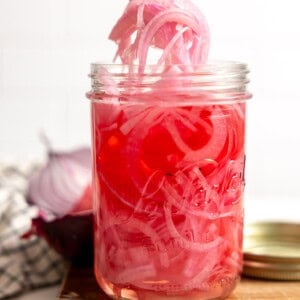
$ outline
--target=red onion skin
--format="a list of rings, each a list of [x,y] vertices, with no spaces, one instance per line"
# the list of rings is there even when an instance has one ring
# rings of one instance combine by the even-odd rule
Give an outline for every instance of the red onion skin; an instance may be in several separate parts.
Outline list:
[[[50,246],[67,259],[71,260],[74,264],[88,265],[92,264],[93,258],[93,217],[92,213],[87,215],[77,216],[66,216],[50,222],[47,222],[40,218],[33,219],[32,224],[32,230],[39,236],[43,236]]]

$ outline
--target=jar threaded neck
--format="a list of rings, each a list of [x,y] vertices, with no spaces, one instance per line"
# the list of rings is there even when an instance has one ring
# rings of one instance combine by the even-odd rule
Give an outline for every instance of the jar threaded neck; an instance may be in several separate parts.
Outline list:
[[[203,65],[148,65],[142,68],[142,73],[139,65],[133,65],[103,64],[95,63],[91,64],[91,79],[92,91],[89,93],[95,95],[105,94],[107,96],[113,96],[134,97],[136,101],[144,101],[145,95],[152,96],[154,101],[162,102],[166,101],[166,95],[185,97],[188,99],[195,97],[203,96],[208,101],[232,101],[236,100],[240,102],[251,98],[251,94],[247,90],[247,85],[249,81],[247,76],[249,72],[247,65],[242,63],[226,61],[205,64]]]

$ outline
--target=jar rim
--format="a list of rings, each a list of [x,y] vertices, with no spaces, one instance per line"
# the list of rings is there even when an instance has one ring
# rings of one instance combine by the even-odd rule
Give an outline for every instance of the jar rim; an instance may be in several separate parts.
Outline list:
[[[91,71],[97,71],[101,66],[111,71],[125,70],[129,70],[134,74],[138,73],[143,74],[156,74],[171,68],[177,68],[185,71],[185,74],[189,74],[200,75],[204,73],[209,72],[233,71],[238,72],[249,73],[248,64],[239,61],[229,60],[211,60],[204,64],[148,64],[144,65],[134,64],[133,65],[118,63],[109,63],[97,61],[91,63]],[[144,72],[139,72],[142,70]]]

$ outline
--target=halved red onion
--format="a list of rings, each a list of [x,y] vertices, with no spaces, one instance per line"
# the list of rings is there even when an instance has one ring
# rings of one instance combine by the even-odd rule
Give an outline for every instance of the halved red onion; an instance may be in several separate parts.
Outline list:
[[[32,227],[30,231],[27,235],[35,234],[44,237],[51,247],[67,258],[71,258],[73,261],[81,263],[91,262],[93,255],[93,226],[92,203],[91,178],[91,152],[89,148],[86,147],[67,152],[61,152],[49,151],[47,163],[30,177],[29,182],[27,199],[30,203],[38,207],[40,216],[32,220]]]
[[[91,183],[91,152],[89,148],[82,148],[67,152],[59,152],[49,151],[47,164],[31,176],[29,180],[28,197],[29,202],[35,205],[39,208],[42,217],[49,221],[59,217],[62,217],[68,214],[80,213],[83,211],[91,211],[92,207],[91,191],[90,187]]]

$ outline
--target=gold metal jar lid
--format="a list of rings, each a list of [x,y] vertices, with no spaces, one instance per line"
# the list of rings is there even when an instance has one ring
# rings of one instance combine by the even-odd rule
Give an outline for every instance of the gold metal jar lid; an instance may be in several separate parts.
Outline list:
[[[272,222],[257,222],[245,226],[244,241],[244,257],[243,274],[248,276],[276,280],[300,280],[300,224],[294,223]]]

